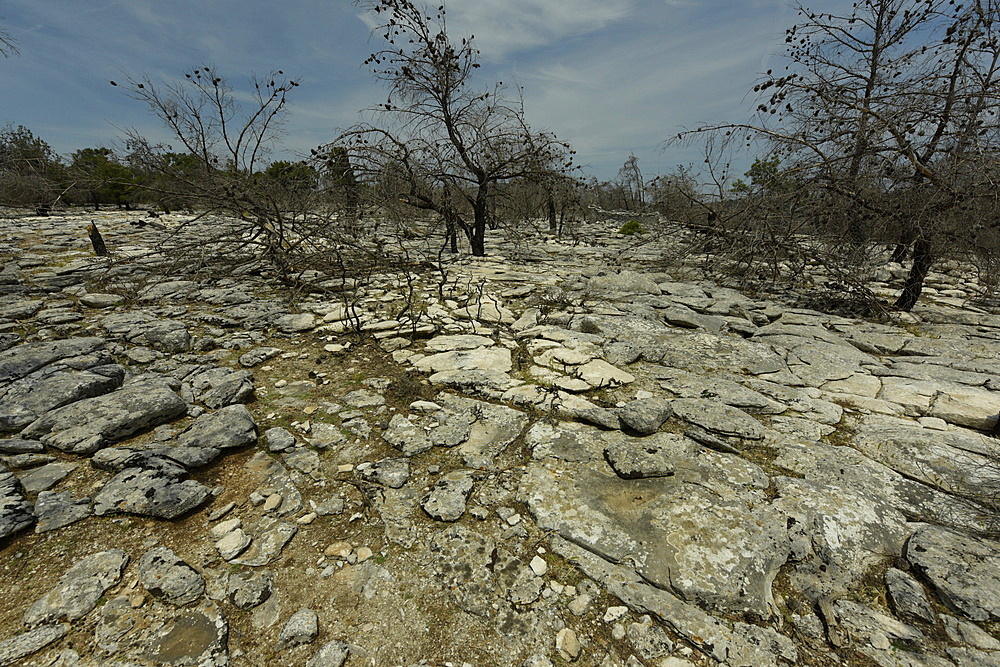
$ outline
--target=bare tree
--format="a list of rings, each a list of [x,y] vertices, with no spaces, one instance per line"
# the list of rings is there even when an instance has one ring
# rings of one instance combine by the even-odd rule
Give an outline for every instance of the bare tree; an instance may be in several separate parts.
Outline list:
[[[367,59],[376,78],[386,84],[390,95],[385,103],[369,111],[372,118],[345,131],[336,143],[346,146],[360,176],[397,188],[385,195],[416,208],[439,213],[451,237],[458,228],[467,236],[473,255],[484,256],[486,231],[493,223],[493,199],[500,185],[520,179],[530,179],[551,169],[553,163],[567,169],[571,162],[569,146],[548,133],[534,131],[527,125],[521,96],[511,97],[501,81],[484,90],[474,88],[473,72],[480,67],[479,54],[471,36],[456,41],[448,34],[443,4],[435,10],[407,0],[359,0],[357,4],[381,17],[377,31],[387,44]],[[390,169],[394,178],[383,178]]]
[[[9,32],[2,28],[0,28],[0,56],[7,57],[11,57],[20,53],[17,42]]]
[[[336,252],[354,243],[343,234],[343,205],[337,206],[330,195],[338,188],[321,186],[320,170],[329,167],[325,156],[312,161],[316,164],[290,163],[264,170],[286,114],[288,94],[300,84],[279,71],[260,79],[252,79],[250,93],[235,90],[210,66],[188,72],[182,81],[160,85],[147,78],[128,78],[122,85],[131,97],[146,104],[169,130],[183,151],[153,145],[133,130],[127,135],[128,165],[141,175],[137,180],[147,199],[169,206],[184,206],[198,212],[199,217],[215,213],[229,223],[219,227],[216,248],[235,259],[250,254],[263,256],[285,279],[302,270],[344,260]],[[192,238],[189,247],[193,250],[203,249],[203,239]],[[332,180],[343,181],[346,177],[343,172]],[[340,171],[345,172],[344,160],[339,160]]]
[[[760,95],[757,119],[751,123],[701,128],[729,133],[732,138],[763,142],[767,154],[779,157],[783,173],[798,184],[795,207],[784,206],[785,222],[814,237],[822,237],[845,258],[861,261],[895,244],[894,259],[902,259],[905,246],[913,247],[912,269],[894,306],[907,311],[915,305],[930,267],[942,255],[973,251],[977,243],[969,228],[992,224],[1000,207],[993,182],[1000,139],[1000,4],[995,0],[976,0],[961,5],[944,0],[862,0],[847,14],[817,13],[799,5],[800,23],[786,32],[788,68],[779,75],[768,72],[756,88]]]

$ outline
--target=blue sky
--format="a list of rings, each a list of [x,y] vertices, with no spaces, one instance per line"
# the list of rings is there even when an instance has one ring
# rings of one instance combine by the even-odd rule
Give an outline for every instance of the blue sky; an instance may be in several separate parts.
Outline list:
[[[306,153],[359,119],[359,110],[385,99],[384,91],[361,63],[379,41],[350,0],[5,0],[0,5],[1,25],[17,40],[21,55],[0,62],[0,124],[25,125],[63,154],[85,146],[110,145],[126,126],[160,141],[167,137],[143,107],[107,83],[126,74],[170,81],[203,64],[213,64],[232,84],[244,85],[252,71],[262,75],[278,68],[302,81],[290,99],[290,115],[282,142],[291,153]],[[474,34],[482,54],[481,82],[515,82],[523,87],[528,120],[534,128],[550,130],[573,145],[587,174],[609,180],[632,152],[636,154],[646,177],[670,171],[679,163],[701,162],[696,148],[662,148],[662,140],[701,122],[747,120],[753,99],[747,95],[759,73],[779,63],[784,31],[796,18],[785,0],[452,0],[447,4],[450,34]]]

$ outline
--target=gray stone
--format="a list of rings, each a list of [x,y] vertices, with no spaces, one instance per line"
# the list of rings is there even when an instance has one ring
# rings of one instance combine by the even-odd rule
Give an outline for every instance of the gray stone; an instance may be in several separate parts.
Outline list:
[[[74,499],[69,493],[60,493],[48,491],[43,491],[38,494],[34,508],[34,514],[38,517],[35,532],[40,533],[58,529],[76,522],[90,516],[91,512],[89,498]]]
[[[345,395],[343,399],[347,405],[358,409],[379,407],[385,404],[385,399],[382,395],[363,389],[352,391]]]
[[[58,460],[56,456],[45,454],[28,453],[14,455],[0,456],[0,463],[10,469],[19,470],[28,469],[55,462]]]
[[[101,309],[114,307],[119,305],[125,301],[125,297],[115,294],[89,293],[80,297],[80,303],[88,308]]]
[[[110,447],[97,452],[91,459],[91,465],[95,468],[117,473],[129,468],[135,468],[143,470],[150,470],[177,477],[183,476],[186,472],[184,467],[179,461],[159,454],[149,450],[136,450],[124,447]]]
[[[521,480],[520,497],[526,503],[539,528],[552,531],[609,561],[627,563],[644,580],[687,599],[735,611],[750,611],[765,618],[772,610],[771,582],[789,555],[785,518],[767,503],[762,491],[770,482],[761,469],[735,456],[697,451],[686,455],[680,449],[676,458],[674,476],[648,479],[621,480],[602,462],[571,464],[551,461],[530,464]],[[734,588],[734,579],[742,583]]]
[[[654,624],[648,616],[643,616],[640,622],[629,624],[626,629],[626,635],[638,656],[647,661],[651,661],[668,655],[673,651],[674,645],[661,627]]]
[[[501,347],[479,348],[473,350],[459,350],[434,354],[419,359],[415,364],[418,370],[428,373],[435,373],[462,371],[478,371],[505,374],[511,370],[513,366],[510,349]]]
[[[433,444],[424,430],[402,415],[397,414],[390,420],[389,427],[383,434],[385,441],[405,455],[410,456],[432,449]]]
[[[99,516],[114,512],[147,516],[165,519],[174,519],[198,507],[212,495],[210,488],[194,480],[182,480],[176,475],[157,470],[144,470],[140,468],[126,468],[113,477],[94,498],[94,512]]]
[[[140,582],[147,591],[155,597],[171,605],[182,606],[195,602],[203,596],[205,591],[205,582],[202,576],[167,547],[160,546],[152,549],[143,554],[138,563],[138,573]]]
[[[262,533],[255,538],[250,546],[240,557],[232,559],[231,562],[238,565],[244,565],[252,567],[261,567],[274,561],[297,532],[297,527],[292,524],[282,521]]]
[[[65,622],[61,624],[43,625],[0,642],[0,665],[5,666],[19,664],[20,660],[40,650],[51,643],[60,639],[68,633],[71,626]]]
[[[228,582],[228,596],[233,605],[240,609],[248,609],[253,608],[263,603],[273,594],[273,577],[265,574],[253,576],[252,575],[232,574]]]
[[[472,471],[461,470],[446,474],[436,483],[421,501],[421,506],[430,517],[442,521],[451,522],[456,521],[464,514],[468,497],[473,487]]]
[[[223,559],[230,562],[244,552],[250,546],[252,539],[240,528],[237,528],[227,533],[218,540],[215,545]]]
[[[763,414],[779,414],[787,409],[785,405],[739,383],[716,374],[693,373],[676,368],[656,368],[653,375],[659,381],[660,387],[670,392],[679,398],[710,398],[750,413]]]
[[[254,399],[254,389],[252,377],[249,371],[217,367],[212,367],[189,375],[185,379],[192,387],[196,400],[202,403],[208,408],[215,409],[235,404],[246,403]]]
[[[346,661],[350,652],[349,645],[341,641],[330,641],[322,646],[306,663],[306,667],[341,667]]]
[[[281,629],[276,647],[279,651],[310,643],[315,640],[318,635],[318,615],[312,609],[300,609],[287,620]]]
[[[79,560],[61,577],[56,585],[45,595],[30,606],[23,616],[24,623],[30,626],[65,619],[72,621],[81,618],[93,610],[101,596],[109,589],[120,581],[122,573],[129,558],[120,548],[107,551],[96,553]]]
[[[82,399],[100,396],[116,389],[122,385],[125,372],[121,366],[96,367],[88,371],[70,372],[59,371],[39,377],[34,374],[16,381],[7,387],[0,402],[0,432],[17,432],[49,411]]]
[[[154,636],[150,639],[148,651],[141,656],[146,660],[163,665],[189,665],[194,666],[227,665],[229,657],[227,653],[228,625],[225,618],[216,606],[209,604],[194,609],[172,614],[155,631]]]
[[[220,449],[238,448],[256,444],[257,440],[257,426],[249,411],[244,405],[237,404],[224,407],[212,413],[207,413],[199,417],[177,437],[177,444],[181,447],[206,447]]]
[[[24,473],[19,478],[26,494],[34,494],[51,489],[77,469],[80,464],[72,463],[50,463]]]
[[[319,453],[311,449],[300,447],[284,453],[281,455],[284,462],[289,468],[311,476],[317,479],[321,477],[319,471],[321,464]]]
[[[254,367],[279,355],[284,351],[280,348],[268,347],[261,347],[249,351],[240,356],[239,361],[240,365],[247,368]]]
[[[726,436],[749,440],[762,440],[764,436],[764,429],[757,420],[745,412],[725,404],[708,399],[676,399],[671,402],[671,406],[676,416],[713,433]]]
[[[137,432],[169,421],[187,413],[187,404],[166,386],[128,385],[117,391],[94,398],[85,399],[51,411],[27,427],[22,433],[23,437],[42,440],[43,444],[72,453],[92,453],[113,442],[130,436]]]
[[[36,520],[30,504],[25,497],[23,487],[15,475],[0,466],[0,539],[4,538],[19,532],[31,526]]]
[[[919,620],[928,623],[935,623],[936,615],[922,587],[912,576],[895,568],[890,568],[886,571],[885,580],[891,602],[897,616]]]
[[[294,435],[285,429],[280,427],[273,427],[264,432],[264,437],[269,450],[273,452],[282,452],[295,446],[296,442]]]
[[[684,455],[690,456],[693,451],[694,443],[685,437],[674,434],[664,434],[654,442],[644,439],[628,439],[612,443],[605,450],[604,455],[616,474],[623,479],[638,479],[671,476],[675,473],[675,461],[682,459]]]
[[[150,346],[158,350],[169,353],[178,353],[188,351],[191,346],[191,336],[182,322],[167,320],[155,324],[144,330],[143,335]]]
[[[36,440],[15,439],[0,439],[0,453],[7,454],[36,453],[44,452],[45,448],[43,444]]]
[[[942,619],[945,630],[948,635],[954,642],[990,651],[1000,651],[1000,641],[974,624],[949,615],[943,615]]]
[[[316,317],[310,313],[300,313],[280,316],[274,322],[274,327],[284,333],[297,333],[312,330],[316,323]]]
[[[656,397],[650,398],[633,400],[618,410],[618,416],[623,429],[642,435],[649,435],[659,430],[662,425],[673,413],[669,401]]]
[[[58,360],[90,354],[103,349],[105,345],[104,340],[99,338],[73,338],[47,342],[25,343],[0,353],[0,385],[25,377],[40,368]]]
[[[977,538],[940,527],[928,525],[921,528],[908,541],[905,554],[906,559],[929,581],[941,599],[948,607],[974,621],[995,621],[1000,619],[1000,543]]]
[[[393,488],[400,488],[406,484],[410,477],[410,468],[409,459],[400,457],[384,459],[373,463],[362,463],[356,467],[356,472],[361,479]]]

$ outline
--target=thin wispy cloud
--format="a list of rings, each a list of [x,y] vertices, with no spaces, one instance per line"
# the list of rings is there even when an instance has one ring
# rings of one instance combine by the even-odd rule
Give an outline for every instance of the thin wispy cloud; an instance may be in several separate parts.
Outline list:
[[[276,3],[271,0],[103,0],[82,4],[77,0],[4,0],[5,27],[19,42],[21,56],[0,61],[5,90],[0,123],[25,124],[61,152],[111,142],[119,127],[135,128],[161,141],[166,136],[145,108],[107,83],[125,73],[174,82],[190,69],[211,63],[235,85],[245,87],[250,75],[281,69],[302,82],[291,97],[283,142],[290,155],[300,155],[336,136],[336,131],[357,121],[359,111],[384,99],[385,92],[362,64],[381,38],[370,33],[372,22],[350,3],[316,0]],[[473,34],[483,57],[477,85],[485,87],[497,79],[522,87],[530,124],[554,132],[577,147],[579,160],[601,178],[611,178],[630,153],[636,152],[647,175],[668,169],[695,156],[660,149],[660,141],[700,121],[745,119],[751,100],[745,96],[759,72],[774,63],[782,32],[794,17],[784,0],[451,0],[448,4],[448,31],[454,36]],[[848,5],[849,0],[825,0],[829,3]]]

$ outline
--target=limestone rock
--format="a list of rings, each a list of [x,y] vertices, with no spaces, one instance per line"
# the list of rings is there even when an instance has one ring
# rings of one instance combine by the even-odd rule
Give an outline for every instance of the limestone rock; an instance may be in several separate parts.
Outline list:
[[[279,651],[310,643],[315,640],[318,635],[318,616],[316,612],[310,609],[300,609],[287,620],[280,632],[277,645]]]
[[[456,521],[464,514],[468,497],[473,487],[473,481],[472,472],[460,470],[446,474],[431,489],[421,501],[421,506],[430,517],[442,521],[451,522]]]
[[[618,410],[618,415],[623,428],[641,435],[649,435],[659,430],[662,425],[673,413],[669,401],[658,397],[637,399],[630,402]]]
[[[61,577],[56,585],[44,596],[31,605],[24,615],[23,620],[29,626],[65,619],[72,621],[81,618],[93,610],[101,596],[110,588],[119,582],[125,566],[129,558],[120,548],[107,551],[96,553],[79,560]]]
[[[897,615],[904,618],[911,618],[929,623],[935,623],[936,615],[921,586],[913,577],[895,568],[889,568],[886,572],[885,578],[893,608]]]
[[[114,512],[150,516],[155,518],[174,519],[201,505],[211,494],[211,489],[195,480],[181,480],[178,475],[158,470],[144,470],[140,468],[126,468],[113,477],[94,498],[94,512],[99,516]]]
[[[36,520],[30,504],[25,497],[23,487],[15,475],[0,466],[0,539],[4,538],[19,532],[31,526]]]
[[[49,342],[27,343],[0,352],[0,384],[5,384],[24,377],[38,369],[59,360],[90,354],[104,348],[105,344],[104,340],[99,338],[71,338]]]
[[[183,432],[177,437],[177,445],[183,447],[204,447],[222,449],[238,448],[256,444],[257,438],[257,426],[249,411],[244,405],[236,404],[219,409],[215,412],[201,415]]]
[[[229,577],[227,594],[233,605],[240,609],[248,609],[256,607],[269,599],[273,591],[273,583],[271,575],[260,575],[256,576],[250,575],[234,574]]]
[[[671,402],[671,406],[676,416],[709,431],[720,435],[749,440],[762,440],[764,436],[764,429],[756,419],[739,409],[708,399],[677,399]]]
[[[374,463],[362,463],[355,468],[359,477],[367,481],[374,482],[392,488],[401,488],[410,478],[410,468],[409,459],[400,457],[384,459]]]
[[[906,559],[929,580],[944,603],[952,609],[975,621],[995,621],[1000,619],[1000,543],[961,534],[944,528],[929,525],[921,528],[908,541],[905,555]]]
[[[341,667],[346,661],[350,653],[349,646],[345,643],[341,641],[332,641],[323,645],[306,663],[306,667]]]
[[[38,494],[34,508],[34,513],[37,517],[38,521],[35,527],[35,532],[40,533],[58,529],[90,516],[91,512],[89,498],[74,499],[69,493],[60,493],[48,491],[43,491]]]
[[[0,642],[0,665],[18,665],[20,660],[38,651],[55,641],[65,636],[69,631],[71,626],[67,623],[43,625]]]
[[[138,574],[143,587],[155,597],[175,606],[183,606],[194,602],[201,598],[205,591],[205,582],[202,576],[167,547],[157,547],[144,553],[138,563]]]
[[[82,454],[92,453],[115,441],[123,439],[137,432],[169,421],[187,413],[187,406],[181,398],[165,386],[147,386],[137,383],[95,398],[85,399],[49,412],[24,429],[22,435],[27,438],[40,440],[45,444],[67,452]]]

